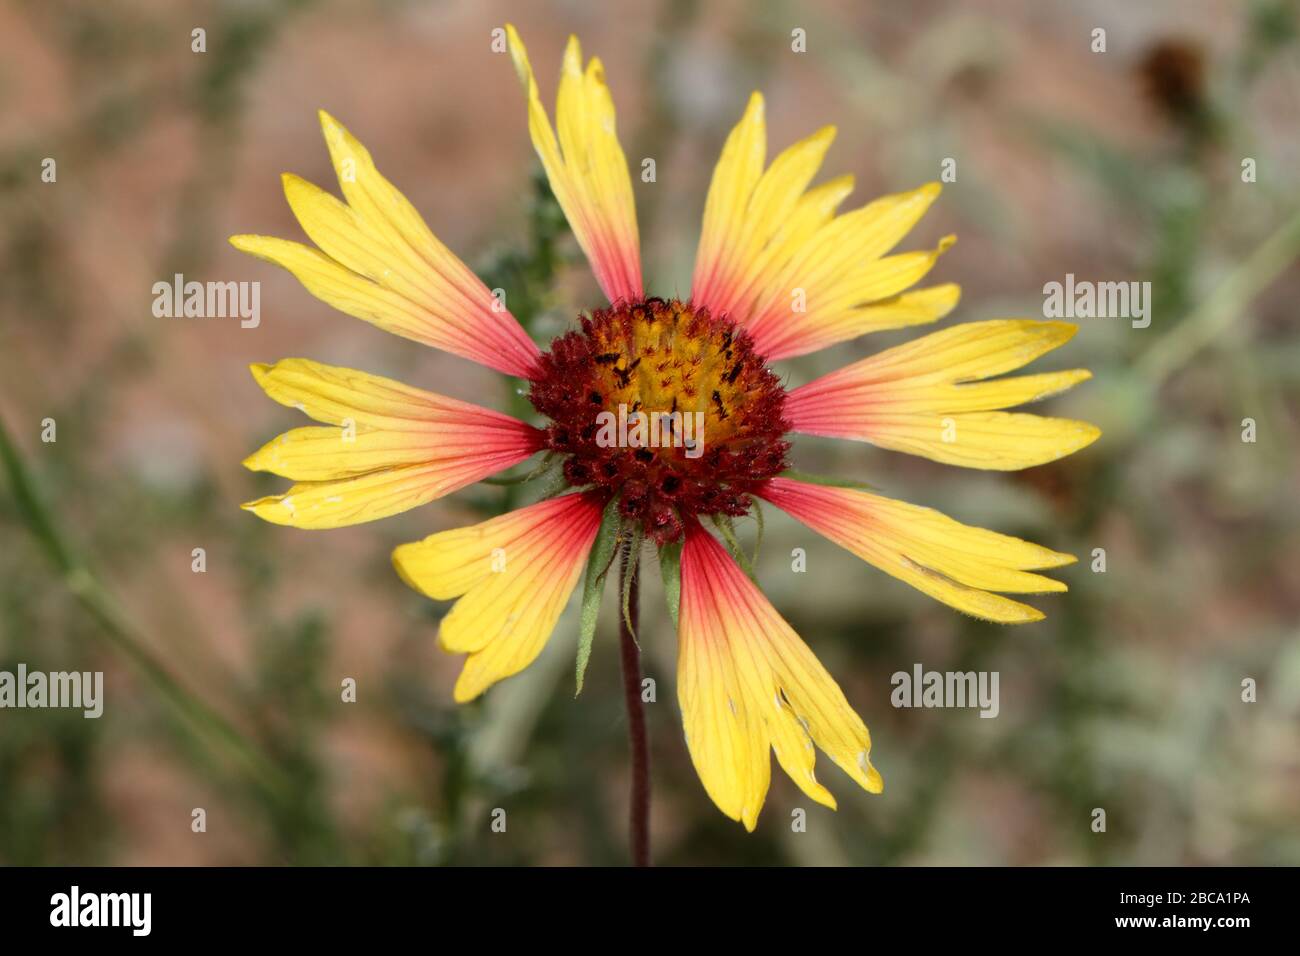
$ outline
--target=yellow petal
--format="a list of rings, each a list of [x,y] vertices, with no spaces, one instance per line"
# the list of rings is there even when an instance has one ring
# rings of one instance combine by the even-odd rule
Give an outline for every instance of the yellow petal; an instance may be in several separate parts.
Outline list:
[[[1013,470],[1050,462],[1085,447],[1099,436],[1099,430],[1087,423],[1000,410],[1051,396],[1091,377],[1081,369],[999,379],[989,378],[1018,368],[1069,340],[1077,329],[1068,323],[1021,320],[996,320],[958,325],[877,354],[792,391],[784,413],[795,431],[865,441],[950,464],[986,469]]]
[[[939,258],[955,241],[955,236],[946,236],[933,250],[904,253],[872,261],[868,266],[854,269],[844,264],[839,272],[816,269],[805,280],[810,288],[796,287],[801,296],[785,295],[785,302],[778,296],[772,300],[782,306],[757,317],[747,327],[758,348],[771,361],[809,353],[817,348],[813,343],[833,344],[853,337],[865,323],[868,331],[875,331],[869,320],[863,323],[863,313],[872,307],[896,302],[903,290],[910,288],[927,275]],[[898,327],[935,321],[956,305],[959,288],[949,285],[939,296],[927,289],[932,298],[911,298],[905,310],[894,313],[895,321],[879,327]],[[834,262],[838,257],[827,256],[827,261]]]
[[[830,300],[840,288],[858,279],[862,271],[877,268],[876,262],[905,236],[938,196],[941,188],[938,183],[930,183],[914,190],[881,198],[831,220],[793,254],[780,273],[769,278],[769,289],[773,294],[766,305],[753,318],[751,324],[760,325],[773,318],[789,321],[809,321],[798,316],[791,318],[788,306],[789,290],[797,286],[806,290],[810,300]],[[930,262],[954,243],[955,237],[948,236],[933,253],[921,253],[930,257]]]
[[[1037,593],[1067,591],[1065,583],[1031,572],[1072,563],[1075,558],[1013,537],[959,523],[937,511],[854,489],[823,486],[777,477],[766,484],[760,495],[855,555],[950,606],[982,619],[1004,623],[1021,623],[1039,620],[1044,615],[1035,608],[990,592]]]
[[[761,93],[755,91],[751,95],[744,114],[727,138],[712,177],[706,200],[691,296],[696,305],[708,307],[715,313],[734,312],[732,303],[716,295],[722,288],[715,288],[714,274],[720,271],[728,249],[740,242],[746,222],[746,211],[750,196],[762,177],[766,153],[765,106]],[[733,318],[740,322],[741,317],[733,313]],[[707,293],[716,293],[711,299]]]
[[[678,690],[690,755],[708,795],[725,814],[753,831],[768,788],[772,748],[784,770],[809,797],[834,809],[836,801],[814,775],[815,744],[865,790],[878,794],[884,788],[880,775],[869,762],[870,735],[838,686],[806,646],[713,537],[696,525],[688,531],[682,554]]]
[[[988,470],[1016,470],[1039,465],[1063,458],[1093,443],[1100,435],[1100,429],[1089,423],[1075,420],[1009,412],[976,412],[947,414],[882,415],[872,420],[870,437],[860,438],[881,447],[925,457],[944,464]]]
[[[312,530],[336,528],[386,518],[435,500],[504,469],[501,456],[466,455],[460,458],[385,469],[339,480],[299,482],[282,494],[264,497],[241,506],[271,523]]]
[[[428,461],[437,454],[447,457],[460,453],[452,448],[432,446],[428,438],[413,432],[368,431],[356,432],[337,427],[297,427],[276,437],[244,460],[244,467],[254,471],[264,471],[297,481],[316,482],[360,475],[400,465],[413,465]]]
[[[714,298],[727,303],[724,307],[731,315],[752,318],[756,313],[758,300],[769,301],[771,297],[770,288],[773,278],[818,231],[834,217],[836,210],[852,191],[854,184],[853,176],[838,177],[808,191],[800,198],[794,210],[781,224],[771,239],[750,262],[735,284],[734,291],[725,297],[704,295],[703,299]]]
[[[953,239],[949,236],[934,250],[882,258],[916,223],[941,190],[937,183],[877,200],[839,217],[834,213],[853,186],[850,178],[841,178],[808,190],[835,132],[829,126],[783,151],[764,172],[766,138],[761,95],[754,93],[744,116],[728,137],[709,188],[692,286],[692,302],[744,325],[759,353],[773,359],[803,354],[870,331],[938,320],[956,303],[956,287],[901,303],[897,297],[926,274]]]
[[[474,274],[436,238],[408,201],[379,173],[366,149],[332,117],[321,111],[321,125],[347,203],[290,173],[283,176],[286,197],[305,232],[320,249],[269,237],[242,235],[231,237],[233,246],[290,270],[311,293],[336,308],[393,333],[466,357],[511,375],[530,376],[539,351],[518,323]]]
[[[303,427],[281,434],[243,462],[251,470],[266,471],[301,482],[287,492],[249,503],[244,507],[271,522],[307,528],[327,528],[381,518],[434,499],[526,459],[540,449],[540,433],[529,425],[499,413],[359,371],[300,359],[285,359],[273,365],[252,365],[253,376],[274,400],[299,409],[330,427]]]
[[[795,213],[811,180],[815,175],[835,135],[834,127],[826,127],[782,152],[753,184],[751,192],[740,202],[737,183],[729,180],[726,168],[746,161],[741,152],[749,140],[762,135],[762,109],[760,97],[733,134],[739,144],[731,155],[725,149],[714,178],[706,208],[705,225],[692,286],[693,299],[714,309],[737,314],[743,290],[755,281],[763,280],[756,267],[788,219]],[[711,202],[715,188],[720,194],[717,202]],[[761,170],[762,154],[756,154]]]
[[[362,237],[393,254],[385,268],[414,268],[439,294],[448,296],[449,304],[468,308],[475,312],[490,311],[493,301],[487,289],[468,267],[438,240],[412,205],[377,169],[369,152],[347,129],[326,111],[320,110],[319,120],[335,172],[349,208],[355,213],[356,226]],[[372,274],[378,282],[384,277],[381,270]]]
[[[964,323],[919,338],[879,353],[849,368],[858,369],[873,380],[909,380],[961,382],[987,378],[1015,370],[1071,340],[1079,330],[1077,326],[1067,322],[1017,319],[997,319]],[[850,376],[847,368],[842,374],[847,380]]]
[[[394,566],[408,585],[436,600],[459,599],[442,621],[438,641],[449,652],[470,654],[454,691],[457,702],[472,700],[494,683],[516,673],[530,664],[544,647],[577,582],[599,526],[602,503],[584,494],[570,494],[535,504],[470,527],[434,534],[419,542],[399,546],[393,553]]]
[[[527,95],[530,136],[555,195],[601,287],[611,302],[635,302],[644,298],[634,198],[627,163],[617,137],[615,111],[599,58],[592,58],[584,70],[578,38],[571,36],[564,56],[556,110],[558,141],[544,107],[526,50],[513,24],[506,24],[508,43],[517,73]]]
[[[272,399],[285,406],[298,409],[317,421],[339,426],[350,420],[359,427],[399,431],[436,432],[440,430],[455,430],[459,426],[474,428],[498,427],[506,431],[533,434],[534,430],[506,415],[466,402],[410,386],[395,380],[340,366],[333,366],[303,358],[281,359],[272,365],[256,362],[250,369],[256,381]]]
[[[787,333],[773,335],[768,346],[768,359],[773,360],[797,357],[870,333],[935,322],[949,314],[960,301],[960,287],[950,283],[899,294],[860,307],[846,308],[817,323],[791,327]]]

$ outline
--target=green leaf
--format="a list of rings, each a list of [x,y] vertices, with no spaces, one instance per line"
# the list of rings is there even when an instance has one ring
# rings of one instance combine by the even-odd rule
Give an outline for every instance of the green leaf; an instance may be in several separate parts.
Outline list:
[[[635,642],[637,640],[636,627],[631,620],[630,609],[630,601],[631,591],[639,566],[640,554],[644,537],[643,525],[637,524],[634,529],[626,545],[627,551],[627,570],[623,577],[621,599],[623,617],[629,633]]]
[[[523,474],[510,476],[492,476],[479,480],[485,484],[499,486],[512,486],[526,483],[541,477],[550,471],[559,463],[560,459],[555,456],[553,452],[548,452],[534,468]]]
[[[666,598],[675,630],[678,628],[681,588],[681,560],[682,542],[661,546],[659,550],[660,569]]]
[[[621,523],[616,496],[606,505],[587,565],[580,614],[580,633],[576,664],[576,696],[581,693],[586,669],[591,653],[600,603],[608,570],[614,558]]]
[[[712,516],[712,523],[717,527],[723,538],[728,550],[747,576],[753,581],[755,577],[754,566],[738,540],[733,523],[730,516],[723,514]]]
[[[878,493],[880,489],[867,483],[852,480],[826,476],[815,475],[790,469],[780,473],[780,477],[812,484],[853,489]]]

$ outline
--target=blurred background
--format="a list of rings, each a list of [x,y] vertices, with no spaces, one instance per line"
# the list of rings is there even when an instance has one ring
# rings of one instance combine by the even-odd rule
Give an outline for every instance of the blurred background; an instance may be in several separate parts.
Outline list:
[[[504,410],[521,410],[515,383],[332,311],[285,273],[229,248],[232,232],[302,237],[279,190],[286,169],[336,191],[315,112],[323,106],[349,126],[437,232],[544,343],[601,299],[536,168],[514,70],[489,35],[509,17],[526,39],[549,109],[567,34],[604,59],[628,159],[656,158],[657,182],[635,182],[648,287],[663,296],[687,291],[705,190],[719,147],[754,87],[767,94],[770,154],[828,122],[840,128],[824,174],[855,173],[853,205],[936,178],[948,158],[958,175],[904,246],[923,249],[950,231],[961,237],[931,276],[963,285],[963,302],[948,322],[1042,314],[1044,283],[1077,279],[1152,282],[1152,325],[1082,318],[1080,335],[1041,368],[1090,366],[1096,378],[1047,408],[1099,423],[1104,438],[1076,457],[1016,474],[966,472],[856,444],[798,439],[798,468],[870,482],[885,493],[1079,555],[1066,594],[1031,599],[1048,619],[1016,629],[973,622],[872,569],[769,508],[758,581],[839,681],[871,730],[886,793],[867,796],[821,757],[821,778],[841,801],[838,814],[813,805],[779,771],[754,835],[717,813],[689,764],[674,696],[675,643],[653,570],[642,599],[644,666],[659,688],[648,714],[652,747],[654,859],[663,864],[1300,864],[1300,537],[1298,524],[1300,221],[1300,67],[1296,5],[1282,0],[762,2],[308,2],[14,2],[0,4],[0,670],[104,670],[106,706],[98,721],[73,710],[0,710],[0,862],[11,864],[617,864],[626,860],[627,751],[612,597],[608,594],[584,694],[572,694],[577,619],[571,606],[538,664],[465,708],[450,700],[459,661],[434,647],[440,605],[404,587],[388,562],[394,545],[501,512],[529,491],[483,485],[380,523],[319,533],[265,525],[237,506],[288,483],[244,470],[239,461],[271,436],[307,421],[263,396],[246,365],[295,355],[352,366]],[[919,662],[931,670],[998,670],[1002,712],[893,709],[890,676]],[[193,281],[260,280],[262,323],[154,317],[152,285],[178,273]],[[793,384],[918,333],[876,335],[782,367]],[[808,573],[791,573],[794,547],[807,549]],[[795,807],[808,809],[807,833],[790,830]],[[489,829],[496,807],[508,812],[507,833]],[[191,52],[191,30],[206,30],[206,53]],[[57,159],[57,182],[41,181],[44,158]],[[806,30],[807,52],[792,52],[792,30]],[[345,678],[357,681],[356,703],[340,700]],[[1257,702],[1242,702],[1243,679],[1257,682]]]

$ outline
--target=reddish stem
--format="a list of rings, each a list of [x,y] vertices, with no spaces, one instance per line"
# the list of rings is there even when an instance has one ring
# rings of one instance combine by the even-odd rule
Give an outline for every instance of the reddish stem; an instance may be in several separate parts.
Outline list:
[[[620,563],[620,597],[626,588],[629,595],[626,619],[620,607],[619,622],[623,683],[631,752],[632,770],[629,816],[632,862],[634,866],[645,867],[650,865],[650,838],[649,827],[650,781],[647,731],[641,685],[640,651],[627,619],[631,621],[634,628],[638,627],[639,595],[638,557],[625,548]],[[630,575],[630,587],[626,579]]]

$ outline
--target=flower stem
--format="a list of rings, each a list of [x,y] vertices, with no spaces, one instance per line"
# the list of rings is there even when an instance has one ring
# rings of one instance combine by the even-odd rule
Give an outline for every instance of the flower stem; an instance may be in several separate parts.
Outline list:
[[[1300,211],[1294,211],[1286,221],[1226,276],[1192,313],[1182,320],[1168,333],[1157,339],[1135,363],[1145,385],[1154,391],[1234,322],[1247,320],[1246,307],[1293,264],[1300,249]]]
[[[620,592],[628,594],[626,614],[619,617],[619,626],[624,694],[627,713],[632,765],[632,773],[629,812],[630,838],[633,865],[640,867],[650,866],[649,806],[650,800],[649,752],[644,707],[641,694],[640,652],[633,629],[639,627],[639,555],[629,546],[623,550],[620,567]]]
[[[147,641],[106,589],[81,560],[38,493],[26,464],[0,421],[0,474],[6,475],[19,516],[56,566],[64,586],[101,628],[92,632],[132,663],[173,710],[205,742],[215,742],[243,763],[254,779],[273,798],[288,804],[292,797],[282,771],[259,746],[216,710],[187,689],[148,645]]]

